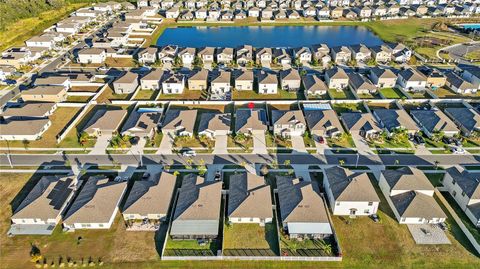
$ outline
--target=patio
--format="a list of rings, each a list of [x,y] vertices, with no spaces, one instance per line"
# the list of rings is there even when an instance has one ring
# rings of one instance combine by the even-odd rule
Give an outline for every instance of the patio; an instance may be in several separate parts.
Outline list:
[[[416,244],[451,244],[451,243],[444,231],[437,225],[427,224],[420,224],[416,225],[412,224],[408,224],[408,228]]]

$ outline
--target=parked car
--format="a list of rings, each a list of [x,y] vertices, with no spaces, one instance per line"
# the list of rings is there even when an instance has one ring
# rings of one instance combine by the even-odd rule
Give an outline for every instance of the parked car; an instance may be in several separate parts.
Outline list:
[[[466,154],[466,152],[463,148],[459,147],[452,147],[451,150],[453,154],[457,154],[461,155]]]
[[[371,217],[370,218],[376,223],[380,222],[379,216],[377,214],[373,214],[369,216]]]
[[[324,138],[322,136],[318,136],[318,139],[317,139],[320,144],[324,144],[325,142]]]
[[[192,157],[196,156],[196,152],[193,150],[187,150],[189,151],[184,151],[182,154],[183,156],[188,157]]]
[[[425,143],[425,141],[422,136],[418,135],[415,135],[415,139],[416,143],[420,145],[424,145]]]

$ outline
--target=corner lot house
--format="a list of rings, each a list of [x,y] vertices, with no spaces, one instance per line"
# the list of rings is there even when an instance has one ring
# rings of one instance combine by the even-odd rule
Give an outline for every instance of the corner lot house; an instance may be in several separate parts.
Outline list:
[[[125,123],[122,128],[121,134],[124,135],[135,136],[143,138],[144,137],[152,139],[158,130],[160,125],[160,120],[162,115],[161,111],[144,111],[139,109],[132,112]]]
[[[401,109],[373,109],[373,113],[382,127],[388,132],[392,132],[398,129],[405,129],[408,133],[413,134],[419,131],[419,128],[415,122],[408,114],[405,110]]]
[[[303,181],[299,179],[286,176],[277,176],[276,179],[281,221],[283,230],[288,233],[290,238],[307,239],[315,239],[330,237],[333,233],[328,217],[326,208],[318,186],[315,182],[311,182]]]
[[[270,186],[266,184],[264,178],[251,173],[239,173],[230,176],[230,181],[228,193],[228,208],[227,215],[229,223],[256,223],[263,227],[267,223],[271,223],[273,216],[271,195],[270,190]]]
[[[127,186],[126,182],[116,182],[103,177],[90,177],[84,185],[73,202],[65,215],[63,222],[64,227],[70,230],[81,229],[109,229],[113,222],[118,209],[119,204],[123,196]]]
[[[463,135],[467,136],[471,136],[473,132],[480,132],[480,115],[472,108],[465,108],[467,107],[459,108],[449,107],[444,110],[445,114],[449,116],[460,129]]]
[[[434,198],[434,187],[422,171],[416,168],[408,167],[403,167],[396,170],[386,170],[382,171],[379,181],[379,185],[386,199],[400,224],[432,224],[444,222],[446,218],[445,214],[436,202]]]
[[[372,114],[368,113],[356,112],[341,113],[341,119],[346,129],[353,135],[360,136],[365,138],[374,136],[381,132],[381,129],[378,123],[375,119]]]
[[[364,173],[353,172],[347,169],[337,166],[327,169],[325,169],[324,187],[333,215],[348,215],[352,217],[357,216],[362,216],[376,214],[380,200],[366,172]]]
[[[311,134],[318,136],[327,137],[333,137],[341,135],[344,131],[339,119],[335,111],[331,109],[326,109],[324,110],[305,110],[304,112],[306,121]]]
[[[17,208],[14,209],[13,214],[11,218],[12,224],[8,233],[9,235],[32,234],[39,234],[48,235],[52,233],[55,227],[61,219],[61,217],[65,210],[74,193],[74,188],[73,179],[69,177],[49,176],[43,176],[36,184]]]
[[[117,94],[128,94],[132,93],[136,90],[139,85],[139,81],[138,83],[139,78],[138,74],[133,73],[133,72],[128,71],[125,73],[115,81],[113,82],[114,92]]]
[[[417,110],[411,110],[410,113],[412,117],[419,125],[424,133],[430,138],[436,131],[440,131],[444,133],[444,136],[451,137],[459,133],[459,130],[453,122],[453,121],[448,118],[443,112],[437,109],[426,110]]]
[[[164,134],[176,136],[193,136],[194,128],[195,123],[197,115],[198,110],[186,110],[170,109],[166,112],[162,126],[162,130]]]
[[[248,135],[256,134],[260,134],[264,135],[268,129],[267,124],[266,111],[263,109],[252,109],[254,110],[246,109],[238,109],[236,112],[235,133],[242,133]]]
[[[98,64],[103,63],[106,59],[106,52],[104,49],[98,48],[87,48],[80,50],[78,53],[78,62],[84,64]]]
[[[472,173],[459,166],[455,166],[447,169],[443,180],[443,184],[460,208],[461,208],[476,227],[480,227],[480,173]]]
[[[273,134],[284,137],[299,136],[303,135],[306,130],[306,123],[305,119],[301,110],[271,110],[272,116]]]
[[[231,133],[230,129],[231,121],[231,113],[217,113],[211,112],[213,113],[204,113],[202,114],[198,129],[198,135],[204,135],[210,138],[213,138],[219,135],[227,135]]]
[[[95,113],[86,124],[82,130],[90,136],[111,136],[118,131],[121,124],[126,116],[128,112],[127,110],[114,110],[98,109]]]
[[[123,217],[130,229],[135,230],[157,230],[162,222],[166,221],[169,207],[170,207],[175,188],[176,176],[165,172],[159,173],[161,174],[152,175],[152,178],[147,180],[138,180],[134,181],[133,185],[125,202],[122,213]]]
[[[218,235],[220,216],[221,199],[222,181],[212,181],[208,182],[203,178],[193,174],[189,174],[184,177],[182,183],[179,193],[171,225],[170,236],[174,239],[215,239]]]
[[[21,99],[26,102],[30,101],[39,102],[54,102],[56,103],[66,101],[67,97],[67,90],[62,86],[36,86],[26,91],[22,91],[21,95]]]

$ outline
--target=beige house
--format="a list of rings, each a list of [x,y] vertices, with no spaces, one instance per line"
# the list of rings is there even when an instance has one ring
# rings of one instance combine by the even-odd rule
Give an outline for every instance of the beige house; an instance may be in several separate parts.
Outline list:
[[[105,135],[106,136],[111,136],[118,131],[121,124],[126,116],[128,112],[127,110],[114,110],[99,109],[95,113],[86,124],[82,130],[91,136],[96,136],[96,137]]]
[[[312,134],[317,136],[328,137],[333,137],[341,135],[344,131],[340,121],[336,113],[333,109],[327,109],[323,110],[305,110],[304,112],[306,121],[309,129]]]
[[[397,79],[397,75],[390,70],[391,69],[386,69],[378,67],[373,67],[375,68],[371,68],[369,73],[369,77],[371,81],[376,87],[381,88],[391,88],[395,87]]]
[[[330,69],[325,72],[325,81],[329,88],[334,89],[341,90],[347,88],[349,83],[349,78],[345,71],[343,69],[334,67],[336,68],[334,68]]]
[[[159,90],[161,87],[161,83],[160,83],[165,73],[166,72],[160,69],[152,69],[149,73],[140,79],[141,89],[150,90]]]
[[[273,133],[278,136],[285,137],[300,136],[304,134],[306,130],[306,123],[305,119],[301,110],[271,110],[272,117]]]
[[[234,71],[235,89],[239,91],[248,90],[253,90],[254,76],[253,71],[247,70],[239,70],[235,72]]]
[[[188,89],[191,90],[198,90],[202,91],[208,89],[208,77],[209,73],[208,70],[204,69],[200,69],[200,70],[193,70],[188,78]]]
[[[42,135],[51,125],[51,121],[47,118],[39,118],[41,119],[18,120],[7,120],[3,122],[0,122],[0,140],[26,140],[31,141],[35,140],[40,139]]]
[[[66,101],[67,97],[67,90],[62,86],[36,86],[31,89],[22,92],[21,95],[22,100],[26,102],[30,101],[41,102],[57,102],[55,103]]]

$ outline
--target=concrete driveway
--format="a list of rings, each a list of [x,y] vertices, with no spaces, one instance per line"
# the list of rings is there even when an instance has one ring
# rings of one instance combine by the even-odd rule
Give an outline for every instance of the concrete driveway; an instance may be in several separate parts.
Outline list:
[[[158,150],[157,150],[156,154],[172,154],[172,150],[174,141],[174,137],[173,134],[166,133],[163,137]]]
[[[138,155],[143,154],[143,150],[146,144],[146,139],[142,137],[142,139],[141,137],[136,145],[132,145],[131,150],[132,153]]]
[[[291,139],[292,144],[292,148],[295,152],[302,153],[307,153],[307,152],[304,141],[302,136],[292,136]]]
[[[88,154],[105,154],[105,152],[107,148],[109,145],[111,138],[111,136],[105,135],[103,136],[99,136],[94,146],[92,151]]]
[[[318,154],[326,154],[331,153],[330,148],[327,143],[325,138],[324,137],[324,142],[322,145],[319,141],[318,143],[318,135],[313,134],[312,137],[315,143],[315,144],[317,151]]]
[[[262,132],[255,133],[255,131],[252,135],[253,139],[253,153],[258,154],[268,154],[268,151],[266,145],[265,134]]]
[[[372,151],[367,143],[364,138],[358,135],[352,135],[352,137],[356,146],[357,150],[360,154],[373,154],[373,151]]]
[[[217,135],[215,138],[215,148],[214,146],[213,154],[228,154],[227,145],[228,136],[226,135]]]

